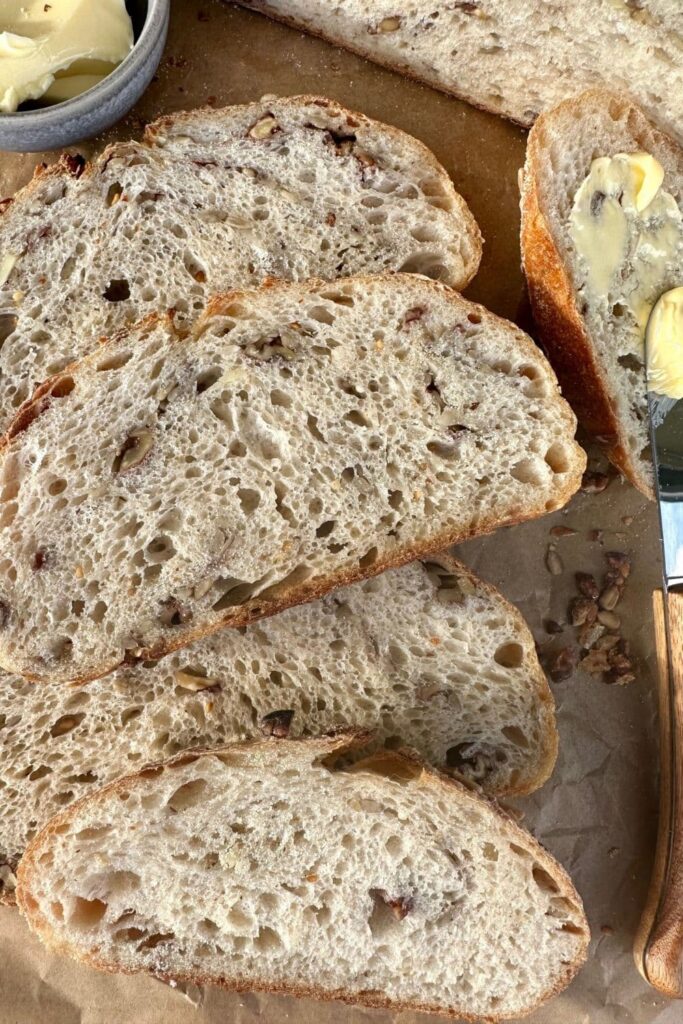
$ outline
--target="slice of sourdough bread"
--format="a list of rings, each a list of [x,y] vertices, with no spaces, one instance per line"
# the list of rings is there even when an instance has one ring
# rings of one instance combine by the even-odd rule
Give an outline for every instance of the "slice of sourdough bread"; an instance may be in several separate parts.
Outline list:
[[[109,672],[127,659],[159,657],[225,625],[238,626],[469,537],[561,507],[578,487],[586,458],[573,439],[575,420],[545,359],[524,333],[443,286],[410,274],[275,286],[215,298],[188,338],[169,317],[152,317],[44,385],[18,415],[5,438],[0,467],[0,664],[34,679],[86,680]]]
[[[334,727],[354,725],[374,730],[374,745],[409,746],[442,771],[455,772],[494,794],[527,793],[543,784],[553,768],[557,747],[553,700],[536,655],[533,638],[519,612],[454,559],[444,555],[429,563],[414,563],[340,590],[318,602],[293,608],[241,630],[224,630],[156,663],[125,668],[83,689],[54,685],[37,686],[19,677],[2,677],[0,688],[0,758],[2,762],[0,829],[0,903],[13,901],[13,872],[26,844],[48,819],[97,784],[101,785],[141,765],[191,747],[214,746],[271,731],[278,735],[320,734]]]
[[[592,0],[589,6],[582,0],[413,0],[409,5],[390,0],[295,0],[238,0],[242,5],[336,43],[370,59],[529,127],[540,112],[583,89],[604,86],[634,98],[673,132],[680,133],[683,114],[683,7],[679,0]]]
[[[56,816],[28,847],[18,871],[18,903],[30,926],[51,949],[100,969],[217,984],[236,990],[255,989],[491,1020],[523,1014],[562,989],[584,961],[589,934],[579,897],[563,869],[528,835],[493,805],[455,781],[427,769],[416,759],[387,752],[357,763],[351,770],[334,770],[329,759],[346,751],[354,738],[348,735],[312,740],[273,740],[187,753],[114,782]]]
[[[96,347],[97,338],[152,312],[176,311],[193,319],[212,293],[277,277],[290,280],[331,279],[358,273],[400,270],[420,272],[460,289],[475,275],[481,255],[481,236],[469,210],[430,151],[414,138],[323,98],[303,96],[169,116],[148,127],[143,143],[113,144],[89,166],[70,156],[46,171],[39,169],[32,183],[5,206],[0,225],[0,429],[37,384]]]
[[[651,306],[661,294],[683,281],[683,150],[651,125],[640,109],[629,102],[598,90],[568,101],[541,117],[530,134],[522,183],[522,253],[534,315],[541,338],[564,390],[584,426],[603,443],[612,462],[645,494],[652,497],[653,471],[650,457],[644,361],[644,327],[634,313],[633,294]],[[571,218],[577,192],[587,177],[596,158],[643,151],[656,158],[665,170],[661,190],[672,197],[667,207],[655,202],[640,213],[623,203],[627,235],[621,260],[617,262],[606,291],[598,295],[591,286],[587,267],[571,236]],[[662,227],[673,247],[671,258],[655,273],[652,269]],[[642,292],[643,250],[648,261],[649,293]],[[592,204],[598,218],[605,200],[602,192]],[[613,240],[606,224],[605,263]]]

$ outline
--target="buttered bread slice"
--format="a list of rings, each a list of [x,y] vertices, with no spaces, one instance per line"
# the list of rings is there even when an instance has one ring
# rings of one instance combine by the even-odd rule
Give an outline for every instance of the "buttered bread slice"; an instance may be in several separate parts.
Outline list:
[[[615,465],[646,495],[652,496],[653,474],[649,444],[645,368],[645,334],[650,315],[660,298],[683,284],[683,150],[649,122],[640,109],[626,100],[600,91],[586,93],[541,117],[530,134],[522,187],[522,252],[534,315],[544,345],[564,390],[585,427],[602,442]]]
[[[270,279],[300,280],[399,270],[421,273],[461,290],[476,273],[481,254],[481,236],[471,213],[432,153],[416,139],[321,97],[301,96],[169,116],[148,126],[143,141],[111,145],[90,165],[70,155],[48,170],[39,169],[30,185],[0,207],[0,380],[0,430],[37,384],[95,348],[98,338],[152,313],[174,309],[179,318],[195,319],[213,293]]]
[[[226,625],[238,626],[463,539],[561,507],[579,486],[586,458],[574,439],[575,420],[543,355],[522,331],[438,284],[410,274],[268,287],[216,297],[188,336],[169,317],[151,317],[40,388],[10,426],[0,464],[0,664],[34,679],[83,680],[102,675],[128,660],[154,658]]]

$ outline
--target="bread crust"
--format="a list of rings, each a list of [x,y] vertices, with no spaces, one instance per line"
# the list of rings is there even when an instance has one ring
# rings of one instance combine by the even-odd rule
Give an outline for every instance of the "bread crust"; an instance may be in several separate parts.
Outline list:
[[[515,508],[505,517],[483,516],[475,526],[467,530],[449,529],[415,544],[406,543],[372,565],[362,568],[357,564],[327,575],[282,588],[276,596],[266,599],[258,596],[225,611],[221,618],[205,626],[175,627],[173,637],[141,649],[135,660],[155,660],[226,627],[239,628],[293,606],[312,601],[333,590],[439,552],[473,537],[485,535],[503,526],[514,525],[539,517],[548,512],[546,499],[539,497],[526,508]],[[72,376],[101,357],[101,348],[41,384],[32,397],[20,407],[5,433],[0,439],[0,457],[4,454],[14,439],[48,409],[49,403],[61,389],[70,390]],[[176,329],[172,314],[151,314],[140,323],[150,327],[165,322],[176,343],[200,344],[205,321],[231,304],[253,294],[253,289],[238,289],[211,298],[190,336]],[[586,454],[577,442],[572,441],[573,455],[562,488],[552,503],[552,510],[563,507],[579,488],[586,463]],[[422,285],[456,305],[464,304],[479,315],[482,323],[497,323],[509,329],[510,324],[480,305],[468,301],[446,286],[428,279],[422,279]],[[294,284],[278,281],[267,282],[261,289],[297,290],[302,294],[327,286],[329,282],[312,279],[302,284]],[[127,660],[122,656],[85,674],[70,678],[69,683],[82,684],[109,674]],[[576,418],[567,404],[561,399],[558,388],[558,409],[567,426],[568,437],[575,433]],[[29,673],[4,660],[0,651],[0,667],[35,682],[49,681],[50,677]],[[516,328],[518,341],[532,360],[538,360],[540,352],[528,336]],[[360,275],[343,280],[368,285],[386,275]],[[411,282],[415,279],[408,274],[392,274],[390,279]],[[557,380],[551,366],[546,366],[547,377],[557,388]]]
[[[410,79],[415,82],[426,85],[487,113],[502,117],[524,128],[530,128],[534,119],[520,119],[496,106],[487,103],[479,97],[475,98],[469,94],[451,87],[440,81],[437,75],[431,77],[421,75],[408,65],[393,61],[378,52],[371,56],[361,48],[355,46],[350,42],[332,34],[325,33],[294,18],[290,18],[273,10],[260,0],[236,0],[240,5],[293,29],[300,31],[346,50],[364,59]]]
[[[558,376],[564,393],[577,413],[580,421],[604,449],[609,459],[632,484],[651,500],[655,494],[634,460],[616,414],[608,379],[597,362],[593,346],[577,304],[576,293],[546,212],[552,200],[544,192],[541,169],[543,152],[547,150],[556,120],[568,113],[579,115],[592,108],[604,109],[610,107],[620,114],[627,112],[634,125],[634,135],[652,128],[638,105],[604,90],[597,89],[585,92],[540,116],[529,135],[521,186],[521,251],[533,313],[543,345]],[[656,132],[660,144],[677,148],[667,136]]]
[[[17,874],[17,903],[28,924],[50,951],[67,956],[103,972],[131,974],[148,972],[118,967],[96,956],[84,954],[66,940],[57,938],[31,895],[32,879],[40,875],[39,857],[49,845],[52,835],[63,825],[69,825],[76,812],[84,805],[104,802],[109,794],[144,785],[145,776],[209,755],[220,754],[237,749],[253,751],[256,757],[273,742],[299,745],[304,757],[312,749],[311,763],[326,760],[365,743],[371,734],[350,730],[319,738],[257,741],[231,744],[213,749],[187,751],[165,762],[159,762],[116,780],[89,796],[83,797],[51,820],[30,843],[20,863]],[[504,1019],[495,1013],[485,1018],[464,1012],[460,1008],[396,1001],[376,992],[356,993],[341,989],[331,991],[320,988],[268,983],[259,978],[215,979],[205,974],[156,974],[161,980],[215,985],[229,991],[254,991],[327,1001],[339,1001],[350,1004],[401,1011],[425,1012],[459,1020],[496,1022]],[[407,770],[446,797],[487,805],[505,825],[511,839],[531,852],[556,883],[559,897],[571,901],[583,912],[583,903],[565,869],[495,801],[486,799],[461,782],[430,768],[414,752],[388,752],[387,757],[396,763],[398,771]],[[517,1016],[526,1016],[564,989],[578,972],[586,959],[590,935],[586,920],[580,949],[551,988]]]

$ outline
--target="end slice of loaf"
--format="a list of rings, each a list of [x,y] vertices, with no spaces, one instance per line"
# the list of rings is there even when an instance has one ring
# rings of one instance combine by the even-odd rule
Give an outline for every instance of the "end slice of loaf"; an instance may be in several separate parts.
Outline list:
[[[680,41],[683,36],[683,9],[677,0],[593,0],[588,8],[583,0],[562,0],[561,4],[540,0],[414,0],[408,5],[389,0],[299,0],[238,0],[242,5],[343,46],[363,56],[529,127],[540,113],[581,90],[602,86],[633,97],[673,133],[680,133],[683,116],[683,70]]]
[[[652,497],[653,475],[650,453],[642,330],[629,310],[625,297],[634,286],[634,271],[628,257],[638,244],[637,223],[629,224],[629,252],[607,295],[598,300],[585,290],[586,274],[570,236],[570,216],[577,191],[588,175],[594,158],[644,150],[661,162],[665,173],[661,189],[671,194],[683,214],[683,149],[651,125],[641,110],[627,100],[595,90],[562,104],[539,119],[529,136],[522,186],[522,254],[534,315],[544,345],[567,396],[585,427],[603,443],[612,462],[645,494]],[[681,233],[676,257],[655,284],[661,294],[683,280],[683,225],[680,218],[670,229]]]
[[[149,126],[143,142],[113,144],[88,166],[70,156],[37,177],[2,209],[0,235],[0,430],[37,384],[95,348],[98,338],[152,313],[174,308],[178,315],[194,319],[212,293],[276,278],[290,280],[333,279],[354,274],[401,270],[423,273],[460,289],[474,276],[481,256],[481,236],[472,215],[434,155],[416,139],[321,97],[301,96],[169,116]]]
[[[302,741],[274,740],[190,753],[119,780],[55,817],[30,845],[18,869],[18,902],[30,926],[51,949],[101,969],[218,984],[236,990],[255,989],[490,1020],[524,1014],[564,987],[584,960],[589,934],[579,897],[565,872],[535,840],[484,799],[408,757],[393,754],[377,755],[347,771],[334,770],[329,759],[349,749],[351,736]]]
[[[0,678],[0,758],[3,768],[0,826],[0,901],[12,902],[16,864],[28,842],[48,819],[97,785],[102,785],[145,763],[170,756],[185,748],[214,746],[271,731],[292,736],[321,734],[332,728],[353,725],[373,730],[374,745],[408,746],[442,771],[457,773],[494,794],[527,793],[542,785],[553,768],[557,746],[553,699],[536,655],[533,637],[516,609],[454,559],[443,555],[428,563],[417,562],[340,590],[318,602],[293,608],[241,630],[223,630],[155,663],[128,667],[78,690],[58,684],[38,686],[19,677]]]
[[[36,679],[85,680],[109,672],[127,659],[159,657],[225,625],[237,626],[464,539],[559,508],[578,487],[586,458],[573,439],[575,421],[542,354],[520,330],[436,283],[409,274],[268,287],[216,298],[188,337],[169,318],[151,318],[40,388],[14,421],[5,439],[0,468],[0,659],[4,668]]]

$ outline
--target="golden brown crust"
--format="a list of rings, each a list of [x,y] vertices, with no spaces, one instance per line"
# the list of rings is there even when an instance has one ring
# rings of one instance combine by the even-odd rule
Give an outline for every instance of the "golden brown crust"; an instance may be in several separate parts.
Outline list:
[[[315,600],[333,589],[350,584],[437,552],[476,536],[486,535],[503,526],[516,525],[562,507],[579,488],[586,461],[585,452],[573,441],[573,460],[562,488],[551,501],[539,499],[524,509],[514,507],[506,517],[483,516],[473,527],[464,530],[450,529],[416,544],[405,544],[370,567],[349,566],[331,574],[284,588],[273,598],[256,597],[239,606],[228,609],[222,618],[202,627],[176,627],[172,637],[140,650],[135,660],[155,660],[226,627],[242,627],[293,606]],[[78,371],[101,357],[101,348],[72,365],[39,387],[31,399],[24,403],[0,440],[0,456],[6,451],[14,438],[48,408],[50,399],[68,386]],[[140,323],[150,330],[165,320],[176,343],[200,344],[206,322],[234,303],[259,293],[259,289],[240,288],[211,298],[189,338],[177,330],[170,314],[150,314]],[[432,280],[421,279],[421,286],[433,291],[453,304],[478,313],[482,322],[504,325],[508,330],[514,326],[481,306],[464,299],[450,288]],[[331,283],[313,279],[302,284],[274,281],[261,287],[275,290],[316,291],[322,287],[343,286],[351,282],[370,285],[384,275],[361,275]],[[87,674],[68,679],[75,684],[90,682],[115,670],[126,659],[122,656]],[[515,327],[517,341],[526,351],[530,360],[543,358],[530,338]],[[0,662],[2,669],[17,673],[34,682],[48,681],[50,677],[35,675],[6,662]],[[570,435],[575,431],[575,416],[563,401],[560,409]],[[416,278],[408,274],[394,274],[391,279],[413,284]],[[546,366],[548,377],[556,385],[556,379],[550,367]],[[127,333],[134,334],[141,325],[133,325]]]
[[[608,380],[597,362],[594,349],[578,306],[574,287],[545,212],[547,202],[542,179],[542,155],[547,149],[557,120],[570,111],[578,114],[591,107],[613,108],[614,113],[628,112],[636,135],[653,135],[661,146],[676,148],[673,141],[651,127],[640,107],[603,90],[590,90],[541,115],[529,134],[526,159],[521,186],[521,241],[522,257],[534,317],[544,347],[559,378],[563,391],[585,427],[604,448],[611,462],[647,497],[654,498],[653,491],[634,460],[615,412]],[[648,141],[639,139],[646,149]]]
[[[230,744],[210,750],[186,751],[165,762],[160,762],[119,779],[82,798],[52,819],[29,844],[17,871],[17,903],[29,926],[51,951],[65,955],[104,972],[129,974],[149,973],[142,968],[135,970],[114,965],[94,955],[84,954],[66,939],[57,938],[31,895],[32,879],[40,875],[40,857],[55,832],[63,825],[68,825],[81,807],[96,803],[104,803],[109,794],[143,785],[146,776],[205,755],[211,756],[238,750],[266,749],[272,743],[298,744],[300,748],[318,748],[318,753],[310,762],[322,761],[367,742],[371,734],[352,730],[323,738],[256,741]],[[269,983],[260,978],[218,979],[206,974],[155,974],[163,980],[217,986],[229,991],[257,991],[403,1011],[425,1012],[466,1021],[483,1021],[482,1016],[469,1014],[456,1007],[402,1002],[391,999],[378,992],[354,993],[344,990],[325,990],[321,988]],[[388,756],[394,760],[404,761],[412,778],[418,768],[420,782],[441,790],[447,798],[457,792],[459,798],[479,804],[487,804],[505,825],[512,840],[530,852],[556,883],[559,897],[568,900],[583,914],[582,901],[565,869],[495,801],[488,800],[459,781],[430,768],[415,753],[389,752]],[[577,973],[586,960],[590,934],[584,915],[581,945],[573,961],[567,964],[553,986],[518,1016],[525,1016],[563,990]],[[497,1022],[503,1018],[492,1013],[485,1021]]]

